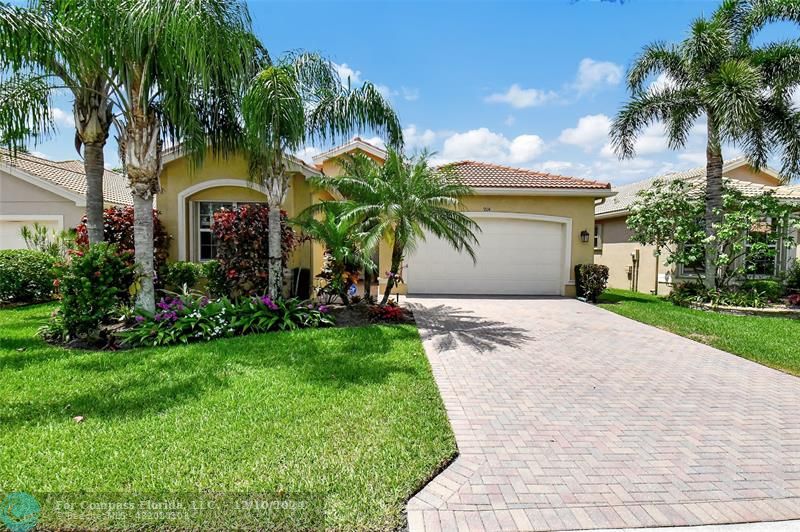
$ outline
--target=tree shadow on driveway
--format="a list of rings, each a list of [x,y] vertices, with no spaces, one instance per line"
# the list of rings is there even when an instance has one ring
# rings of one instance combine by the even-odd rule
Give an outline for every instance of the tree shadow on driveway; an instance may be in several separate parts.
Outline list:
[[[472,311],[447,305],[426,306],[414,303],[407,304],[416,313],[420,334],[424,341],[430,340],[434,347],[439,352],[451,351],[462,345],[466,346],[480,353],[489,352],[501,347],[519,348],[522,343],[534,339],[526,329],[514,326],[501,321],[487,319],[477,315]]]

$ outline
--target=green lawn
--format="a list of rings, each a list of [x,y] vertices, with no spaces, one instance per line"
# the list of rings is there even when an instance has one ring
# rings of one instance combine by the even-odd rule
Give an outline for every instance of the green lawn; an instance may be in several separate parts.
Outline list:
[[[32,492],[42,503],[42,521],[48,526],[107,526],[113,524],[153,525],[151,520],[183,528],[215,518],[222,529],[252,524],[248,507],[242,508],[237,497],[211,494],[263,494],[266,500],[299,501],[310,511],[291,511],[269,515],[297,527],[351,529],[388,529],[401,526],[404,501],[456,453],[455,442],[416,329],[412,326],[323,329],[250,336],[179,347],[110,352],[71,351],[52,347],[32,337],[54,307],[44,305],[0,311],[0,493],[15,491]],[[54,505],[63,491],[71,501],[112,499],[122,493],[142,493],[167,499],[175,493],[188,502],[216,497],[223,503],[207,513],[197,508],[167,517],[153,513],[108,514],[84,509],[76,513],[56,512]],[[72,419],[79,415],[86,419],[79,424]]]
[[[800,321],[783,318],[742,316],[729,315],[680,307],[658,297],[627,291],[610,289],[601,296],[599,306],[629,318],[667,330],[768,366],[800,376]]]

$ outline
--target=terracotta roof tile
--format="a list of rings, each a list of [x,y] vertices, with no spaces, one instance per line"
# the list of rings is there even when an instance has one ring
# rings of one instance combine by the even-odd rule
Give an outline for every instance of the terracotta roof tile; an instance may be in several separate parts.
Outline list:
[[[46,180],[68,191],[82,195],[86,195],[86,181],[83,169],[83,162],[74,160],[66,161],[53,161],[25,153],[20,152],[14,157],[6,150],[0,150],[0,169],[4,165],[11,166],[29,174]],[[127,180],[122,174],[106,169],[104,173],[104,201],[108,203],[127,205],[132,205],[132,198]]]
[[[552,188],[575,189],[610,189],[610,184],[597,181],[547,173],[528,169],[516,168],[489,163],[467,160],[444,165],[451,167],[465,185],[475,188]]]

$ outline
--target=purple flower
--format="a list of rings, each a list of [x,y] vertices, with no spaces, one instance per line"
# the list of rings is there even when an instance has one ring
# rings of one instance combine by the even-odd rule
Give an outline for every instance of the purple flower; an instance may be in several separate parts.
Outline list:
[[[277,310],[278,306],[274,303],[268,295],[266,295],[259,298],[262,304],[263,304],[272,310]]]
[[[329,308],[329,307],[325,305],[321,305],[318,310],[322,313],[328,313],[330,309]]]
[[[199,307],[204,307],[208,305],[209,303],[209,299],[207,296],[203,296],[200,300],[199,304],[201,306]]]
[[[140,315],[136,315],[138,316],[135,316],[135,320],[137,323],[141,323],[145,321],[145,317]]]

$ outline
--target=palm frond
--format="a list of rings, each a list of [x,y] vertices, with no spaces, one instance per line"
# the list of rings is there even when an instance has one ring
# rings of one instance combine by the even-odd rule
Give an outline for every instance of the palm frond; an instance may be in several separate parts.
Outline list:
[[[15,75],[0,83],[0,143],[15,153],[26,145],[26,140],[30,138],[40,139],[48,137],[54,130],[54,125],[51,113],[51,95],[53,88],[45,77],[34,75]]]
[[[679,84],[687,83],[689,77],[684,64],[683,59],[676,46],[660,42],[657,42],[646,46],[635,60],[628,72],[628,87],[633,92],[644,90],[644,83],[652,76],[663,73],[672,81]]]

